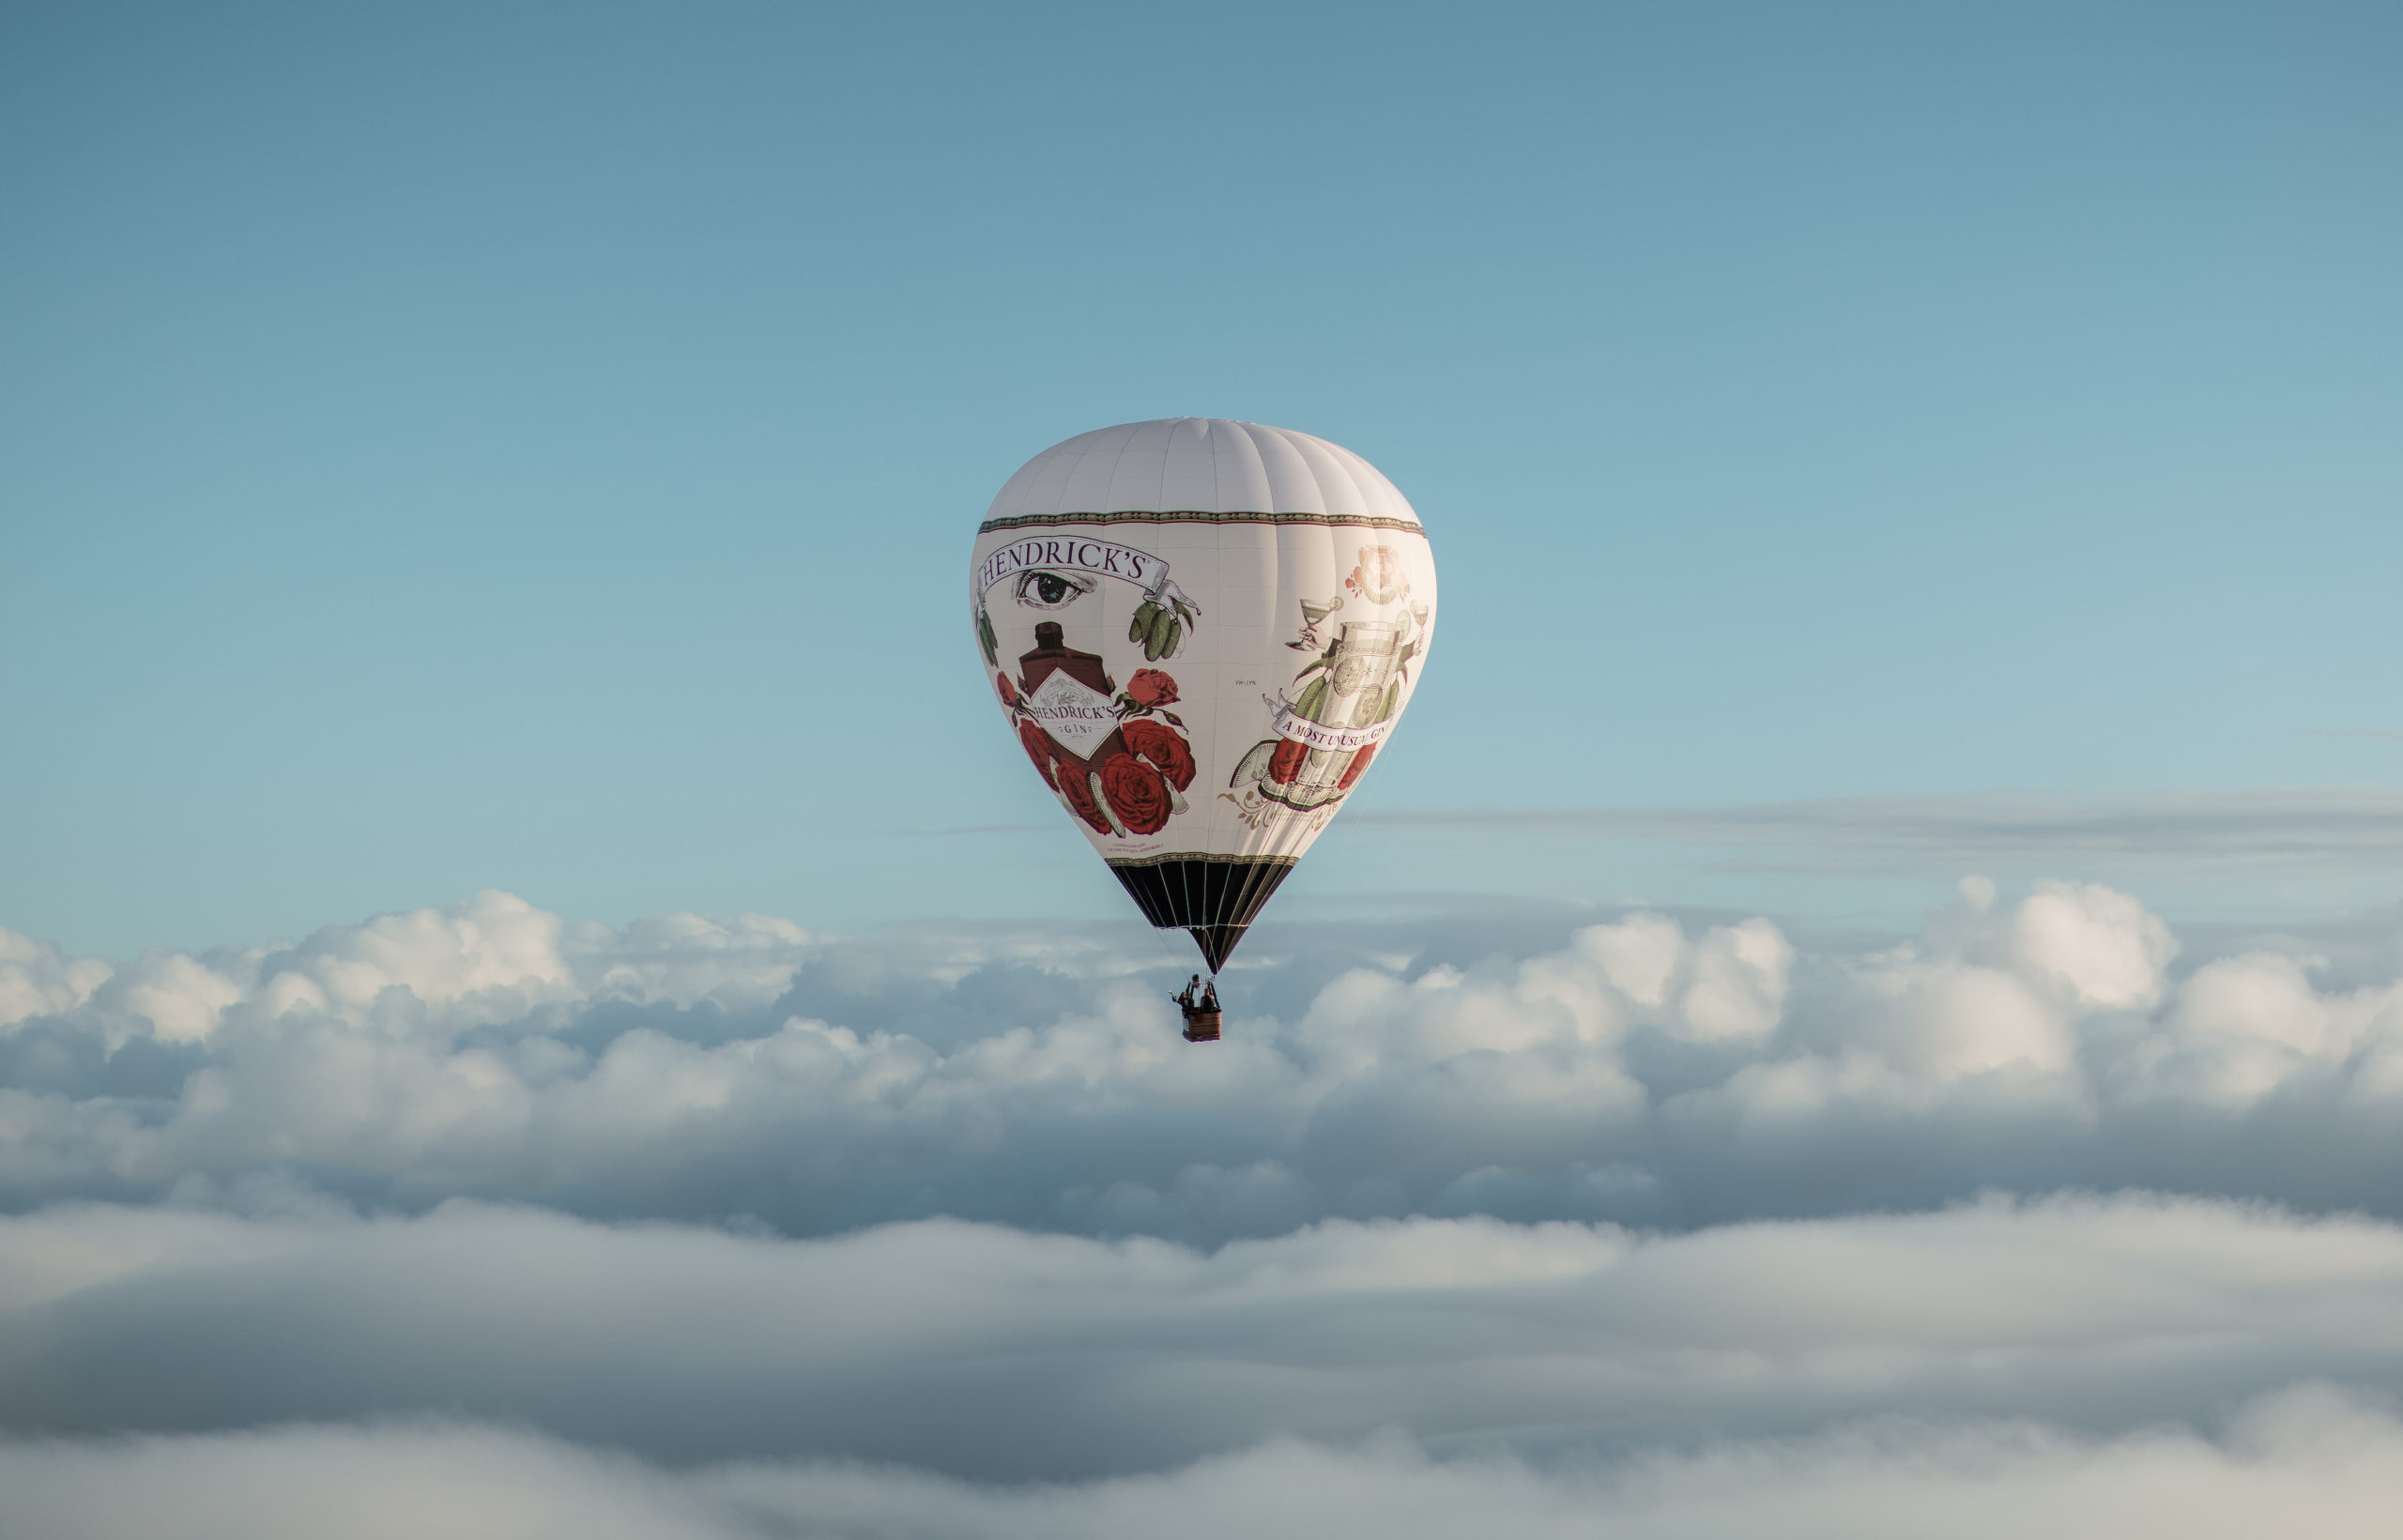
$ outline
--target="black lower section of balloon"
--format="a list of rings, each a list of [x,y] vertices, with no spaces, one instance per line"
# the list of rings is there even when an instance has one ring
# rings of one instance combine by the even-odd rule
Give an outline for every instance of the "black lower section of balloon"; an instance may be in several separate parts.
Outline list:
[[[1294,864],[1291,858],[1216,859],[1196,857],[1111,865],[1121,881],[1151,923],[1163,928],[1186,928],[1193,934],[1212,972],[1217,971],[1241,939],[1244,933]]]

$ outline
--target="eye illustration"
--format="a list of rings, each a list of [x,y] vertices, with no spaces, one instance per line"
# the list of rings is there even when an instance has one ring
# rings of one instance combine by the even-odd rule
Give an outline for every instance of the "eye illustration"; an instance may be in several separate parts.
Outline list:
[[[1015,597],[1020,605],[1046,610],[1062,609],[1092,590],[1097,585],[1094,579],[1076,577],[1050,571],[1034,571],[1022,573],[1017,581]]]

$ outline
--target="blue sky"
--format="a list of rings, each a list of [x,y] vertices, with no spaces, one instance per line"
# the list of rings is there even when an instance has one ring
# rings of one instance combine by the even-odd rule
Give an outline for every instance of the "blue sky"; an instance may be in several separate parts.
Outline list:
[[[575,917],[758,910],[835,927],[905,916],[1114,915],[1123,902],[988,711],[961,618],[959,569],[985,502],[1027,455],[1092,426],[1171,413],[1243,417],[1319,433],[1375,461],[1421,510],[1444,571],[1446,633],[1402,735],[1339,827],[1279,901],[1298,914],[1431,893],[1765,907],[1843,923],[1914,913],[1966,866],[1729,857],[1722,846],[1411,825],[1416,810],[1723,808],[2016,793],[2122,811],[2164,795],[2394,785],[2403,469],[2403,14],[2380,5],[2009,7],[12,7],[0,19],[0,923],[89,953],[248,939],[501,887]],[[2133,877],[2074,854],[2046,871],[2127,879],[2169,908],[2391,906],[2386,867]]]
[[[43,1533],[316,1537],[329,1514],[407,1535],[742,1540],[796,1532],[988,1539],[1378,1534],[2203,1537],[2382,1534],[2403,1500],[2403,738],[2395,575],[2403,569],[2403,10],[2392,5],[623,6],[0,6],[0,1492]],[[1443,572],[1440,639],[1400,735],[1233,960],[1221,1042],[1187,1045],[1169,1002],[1193,950],[1141,923],[997,720],[962,611],[972,530],[1015,466],[1079,431],[1172,413],[1245,418],[1317,433],[1369,456],[1422,511]]]

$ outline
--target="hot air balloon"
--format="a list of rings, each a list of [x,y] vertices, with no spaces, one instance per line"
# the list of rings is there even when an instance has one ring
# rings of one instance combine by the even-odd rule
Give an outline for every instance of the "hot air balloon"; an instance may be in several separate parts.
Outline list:
[[[1037,773],[1155,926],[1189,929],[1216,974],[1280,883],[1342,804],[1401,717],[1425,663],[1436,611],[1436,571],[1418,518],[1398,490],[1361,456],[1307,434],[1241,421],[1186,418],[1122,424],[1071,437],[1029,460],[1000,491],[976,536],[972,571],[972,618],[997,704]]]

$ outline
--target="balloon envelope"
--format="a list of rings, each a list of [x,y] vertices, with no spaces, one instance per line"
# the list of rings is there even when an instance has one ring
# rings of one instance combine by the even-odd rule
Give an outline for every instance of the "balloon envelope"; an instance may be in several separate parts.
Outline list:
[[[1385,478],[1358,455],[1307,434],[1225,419],[1173,419],[1109,427],[1066,440],[1028,461],[996,496],[974,543],[972,619],[995,698],[1033,768],[1156,926],[1190,928],[1215,972],[1279,883],[1337,812],[1400,719],[1424,665],[1435,617],[1436,579],[1431,550],[1414,510]]]

